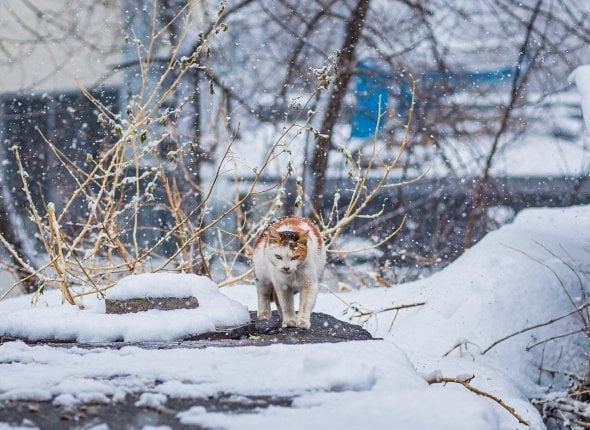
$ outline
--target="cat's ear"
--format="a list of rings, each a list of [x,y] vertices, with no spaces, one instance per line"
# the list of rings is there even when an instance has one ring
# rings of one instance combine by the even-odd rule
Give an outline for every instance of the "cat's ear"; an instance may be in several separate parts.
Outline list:
[[[310,232],[311,231],[307,230],[306,231],[299,235],[299,238],[298,243],[301,244],[306,245],[309,237]]]
[[[269,236],[270,242],[270,243],[274,243],[279,244],[282,242],[281,237],[279,233],[275,228],[271,227],[269,227],[267,231]]]

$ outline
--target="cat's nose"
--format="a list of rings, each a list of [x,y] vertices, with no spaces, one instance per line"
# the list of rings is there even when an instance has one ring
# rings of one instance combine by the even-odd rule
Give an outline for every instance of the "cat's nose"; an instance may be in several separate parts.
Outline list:
[[[282,270],[283,272],[288,273],[289,273],[290,269],[289,267],[283,267]]]

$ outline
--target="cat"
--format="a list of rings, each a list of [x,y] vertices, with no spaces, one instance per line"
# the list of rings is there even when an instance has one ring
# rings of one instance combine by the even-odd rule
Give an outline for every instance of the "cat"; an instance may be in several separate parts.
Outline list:
[[[282,320],[282,327],[294,327],[309,329],[311,325],[310,321],[311,313],[315,303],[318,292],[318,286],[326,261],[326,252],[321,233],[316,225],[307,218],[293,217],[285,217],[269,225],[256,241],[253,256],[253,262],[258,298],[258,319],[265,320],[269,319],[271,315],[270,303],[274,298]],[[296,316],[294,308],[294,296],[295,292],[300,292],[299,311]]]

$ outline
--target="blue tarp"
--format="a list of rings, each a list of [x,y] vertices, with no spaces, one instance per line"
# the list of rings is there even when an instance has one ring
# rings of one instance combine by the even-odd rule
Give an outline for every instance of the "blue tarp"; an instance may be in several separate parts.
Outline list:
[[[380,108],[381,113],[386,112],[389,102],[389,90],[388,85],[392,82],[391,75],[374,63],[367,61],[358,61],[357,66],[358,72],[355,85],[356,105],[355,110],[351,119],[352,131],[352,137],[359,138],[368,138],[374,135]],[[383,127],[386,118],[383,116],[379,124],[379,130]]]
[[[355,92],[356,98],[356,105],[351,120],[351,138],[369,138],[374,136],[379,114],[386,112],[390,102],[390,96],[392,89],[396,90],[394,95],[397,99],[396,108],[396,113],[402,121],[407,120],[412,99],[411,83],[407,80],[396,80],[390,72],[377,61],[363,60],[357,63],[357,72]],[[417,85],[426,88],[433,88],[439,85],[450,86],[456,89],[466,89],[470,87],[478,87],[482,85],[509,85],[513,82],[516,66],[508,66],[496,69],[470,71],[466,70],[452,71],[441,71],[437,70],[424,72],[417,80]],[[379,131],[385,125],[387,117],[383,115],[379,123]],[[526,52],[522,67],[524,72],[529,64]],[[417,112],[427,106],[420,106],[419,101],[415,98],[415,108]]]

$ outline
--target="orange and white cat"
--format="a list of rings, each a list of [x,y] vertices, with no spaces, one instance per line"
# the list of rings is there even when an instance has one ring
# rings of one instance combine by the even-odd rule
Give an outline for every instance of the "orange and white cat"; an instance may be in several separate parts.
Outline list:
[[[257,315],[259,319],[269,319],[271,315],[270,303],[275,298],[282,320],[282,327],[296,327],[310,329],[310,317],[318,292],[318,286],[326,261],[326,252],[320,231],[316,225],[308,219],[296,217],[287,217],[278,220],[267,227],[256,242],[253,254],[253,262],[258,298],[258,311]],[[299,312],[295,315],[294,304],[294,296],[295,292],[300,292]]]

